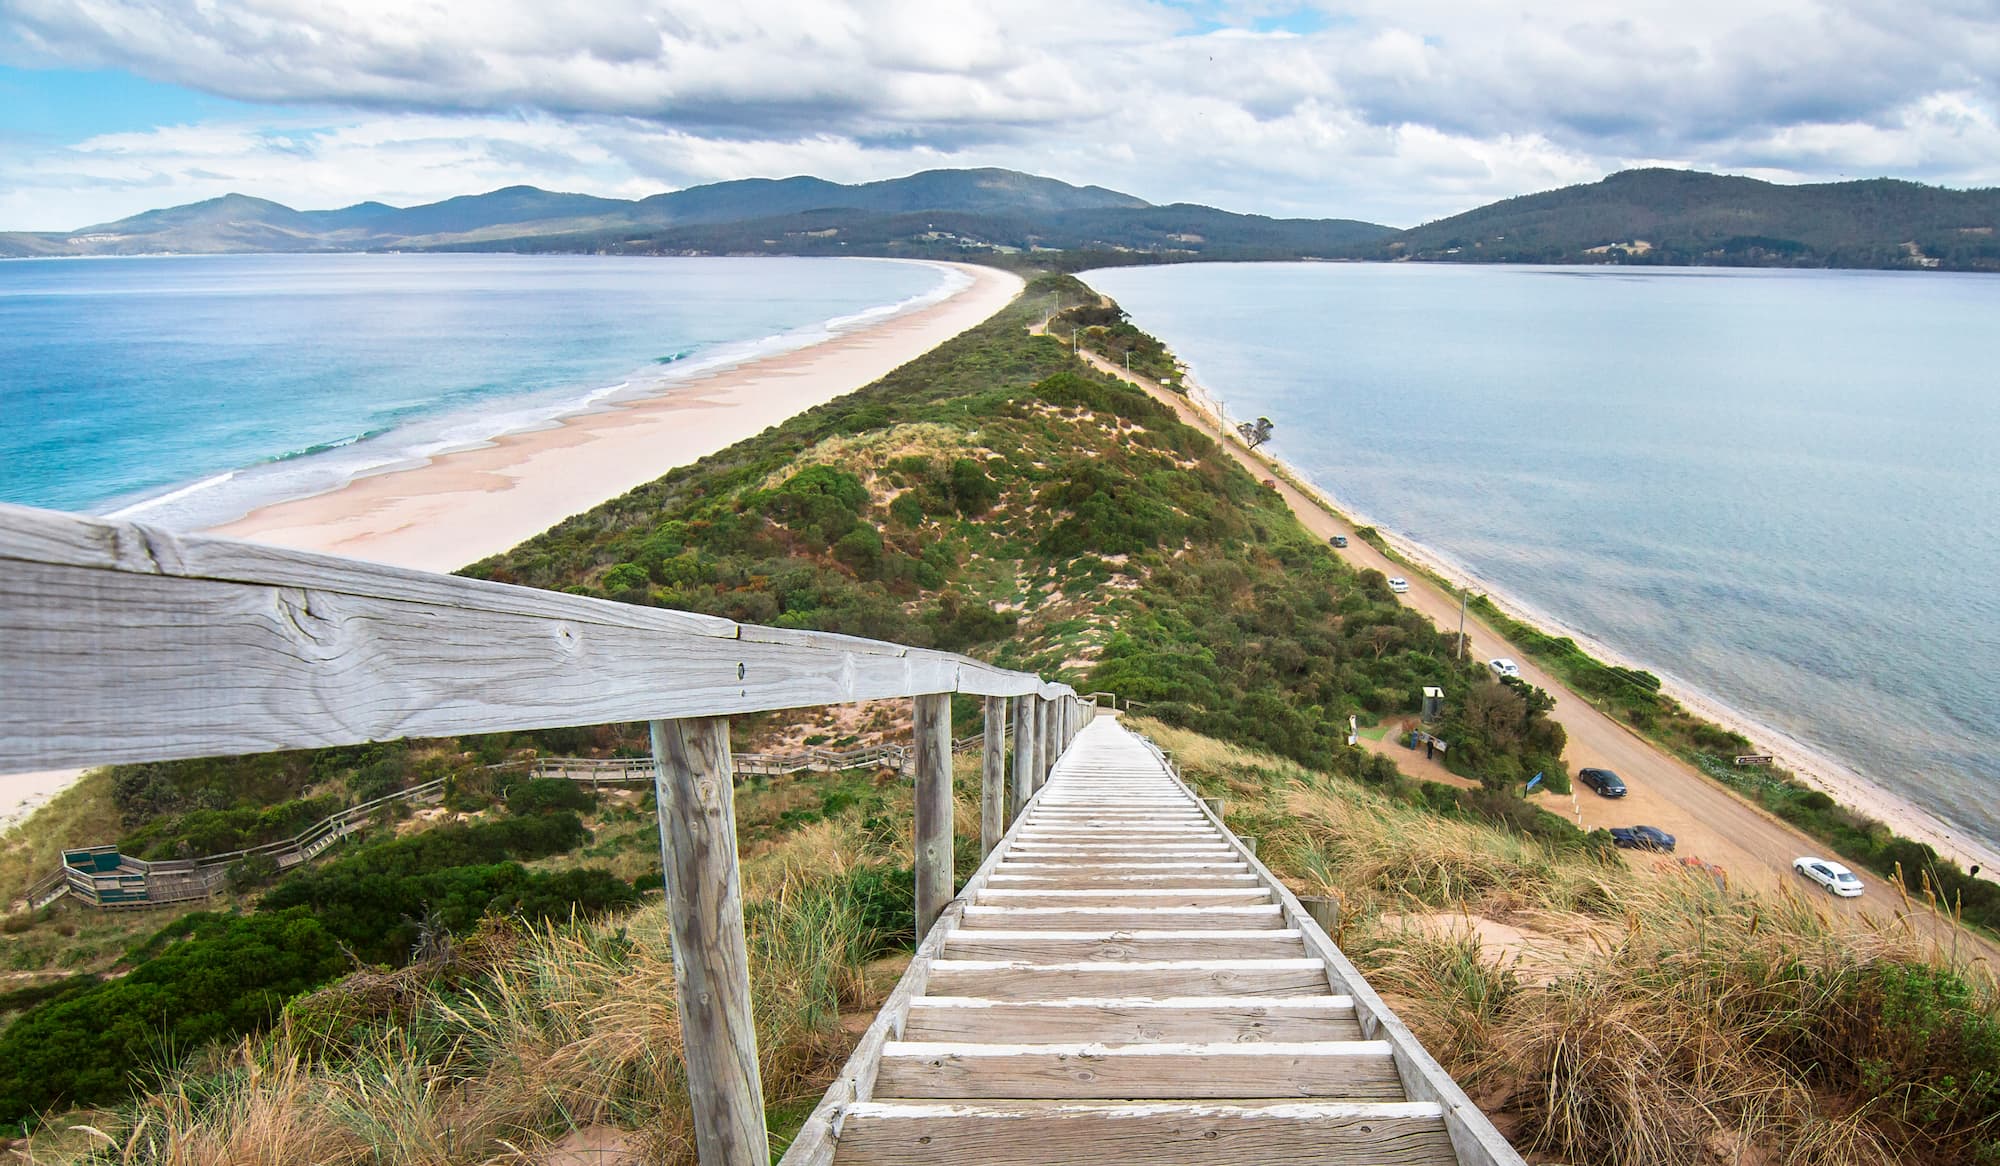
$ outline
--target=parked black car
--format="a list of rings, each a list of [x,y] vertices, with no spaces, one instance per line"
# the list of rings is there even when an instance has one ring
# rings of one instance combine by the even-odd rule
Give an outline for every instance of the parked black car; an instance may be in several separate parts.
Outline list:
[[[1626,796],[1628,790],[1622,779],[1614,771],[1598,768],[1583,768],[1578,771],[1578,778],[1581,783],[1607,798],[1617,798]]]
[[[1611,828],[1610,832],[1616,845],[1622,848],[1653,850],[1670,853],[1675,849],[1676,837],[1654,827],[1642,825],[1628,828]]]

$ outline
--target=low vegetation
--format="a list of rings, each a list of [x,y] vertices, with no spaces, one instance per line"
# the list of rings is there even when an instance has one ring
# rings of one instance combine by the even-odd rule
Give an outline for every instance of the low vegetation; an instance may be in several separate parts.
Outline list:
[[[1968,1166],[2000,1160],[2000,999],[1989,970],[1961,965],[1908,922],[1877,928],[1829,915],[1786,891],[1771,897],[1720,888],[1709,875],[1661,861],[1659,872],[1639,871],[1599,848],[1552,845],[1461,818],[1414,811],[1268,754],[1257,754],[1160,725],[1147,727],[1204,793],[1225,798],[1230,824],[1260,837],[1260,856],[1299,890],[1342,900],[1340,943],[1433,1052],[1525,1151],[1551,1161],[1660,1166],[1754,1162],[1830,1166]]]
[[[1759,901],[1678,871],[1634,872],[1608,845],[1519,798],[1524,779],[1568,780],[1545,693],[1496,681],[1368,572],[1356,574],[1301,528],[1273,493],[1145,394],[1085,370],[1059,341],[1026,330],[1051,305],[1152,370],[1172,365],[1080,283],[1043,276],[1020,304],[878,383],[576,517],[469,574],[619,600],[960,650],[1137,701],[1154,733],[1296,886],[1345,900],[1341,940],[1518,1141],[1552,1160],[1616,1163],[1993,1163],[2000,1063],[1993,988],[1901,932],[1848,932],[1794,900]],[[604,756],[644,747],[635,726],[601,727],[117,769],[58,802],[64,824],[142,854],[177,856],[283,838],[316,813],[440,777],[443,804],[416,817],[394,804],[312,870],[242,869],[216,912],[151,922],[77,976],[50,975],[0,999],[0,1120],[21,1121],[27,1161],[156,1164],[258,1161],[469,1163],[547,1160],[559,1150],[609,1146],[651,1162],[693,1162],[667,942],[650,791],[603,794],[493,766],[523,751]],[[912,939],[909,789],[889,771],[740,780],[737,815],[766,1101],[780,1139],[794,1131],[854,1038],[840,1017],[873,1009]],[[1348,718],[1382,731],[1414,721],[1425,685],[1446,690],[1449,761],[1466,785],[1410,781],[1387,759],[1347,745]],[[743,717],[734,730],[851,742],[906,724],[879,713],[850,725]],[[1665,720],[1667,708],[1624,695],[1644,674],[1606,678],[1568,660],[1585,691]],[[961,877],[976,859],[975,774],[961,767],[957,831]],[[1450,920],[1487,921],[1550,938],[1547,954],[1459,933]],[[80,914],[68,908],[10,920],[8,942],[57,935]],[[44,853],[11,839],[0,873],[24,887]],[[960,732],[976,725],[976,701],[954,701]]]

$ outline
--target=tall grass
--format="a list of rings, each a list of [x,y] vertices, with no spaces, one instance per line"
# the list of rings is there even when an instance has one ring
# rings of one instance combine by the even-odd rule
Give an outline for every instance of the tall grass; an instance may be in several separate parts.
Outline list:
[[[444,963],[383,973],[360,973],[292,1004],[273,1033],[195,1058],[127,1109],[84,1116],[17,1149],[30,1162],[166,1166],[346,1163],[429,1166],[536,1161],[570,1131],[606,1126],[628,1131],[624,1141],[646,1163],[694,1163],[665,909],[656,903],[616,920],[537,927],[495,922],[456,948]],[[857,826],[822,821],[745,863],[746,915],[762,1074],[769,1106],[794,1109],[821,1090],[854,1039],[838,1024],[841,1012],[870,1004],[864,966],[885,947],[878,896],[901,886],[901,877],[886,878]]]
[[[1545,845],[1476,823],[1437,817],[1253,753],[1168,730],[1154,733],[1199,787],[1228,797],[1231,823],[1260,836],[1260,855],[1298,889],[1342,898],[1342,945],[1443,1063],[1527,1152],[1552,1160],[1608,1166],[1693,1166],[1716,1163],[1768,1166],[1987,1166],[2000,1161],[2000,994],[1988,969],[1958,961],[1928,903],[1907,901],[1898,921],[1879,925],[1829,913],[1785,887],[1773,895],[1747,893],[1662,861],[1653,870]],[[1480,938],[1479,923],[1504,923],[1537,938],[1528,954]]]

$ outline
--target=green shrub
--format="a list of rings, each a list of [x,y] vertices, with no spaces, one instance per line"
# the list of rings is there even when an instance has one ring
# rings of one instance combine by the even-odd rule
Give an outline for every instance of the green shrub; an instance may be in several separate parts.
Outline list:
[[[516,815],[548,814],[559,811],[586,812],[596,807],[596,796],[589,788],[580,783],[563,778],[534,778],[514,783],[507,789],[506,798],[509,811]]]
[[[16,1122],[34,1113],[68,1105],[111,1103],[156,1080],[162,1063],[179,1059],[210,1042],[257,1031],[274,1019],[286,999],[341,974],[350,964],[338,941],[303,906],[291,910],[241,917],[197,913],[176,922],[148,943],[155,952],[129,975],[70,993],[30,1011],[0,1033],[0,1121]]]

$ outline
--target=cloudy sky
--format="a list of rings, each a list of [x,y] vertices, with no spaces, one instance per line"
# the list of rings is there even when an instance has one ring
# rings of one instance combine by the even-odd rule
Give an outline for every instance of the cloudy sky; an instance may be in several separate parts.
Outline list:
[[[1630,165],[1686,166],[1796,182],[1889,175],[1959,186],[2000,185],[2000,0],[1378,0],[1302,4],[1262,0],[574,0],[0,0],[0,229],[65,229],[236,190],[311,209],[375,198],[401,205],[518,183],[631,198],[720,179],[806,173],[852,182],[936,167],[998,165],[1118,188],[1154,201],[1190,201],[1277,215],[1345,216],[1406,226],[1511,195],[1594,179]]]

